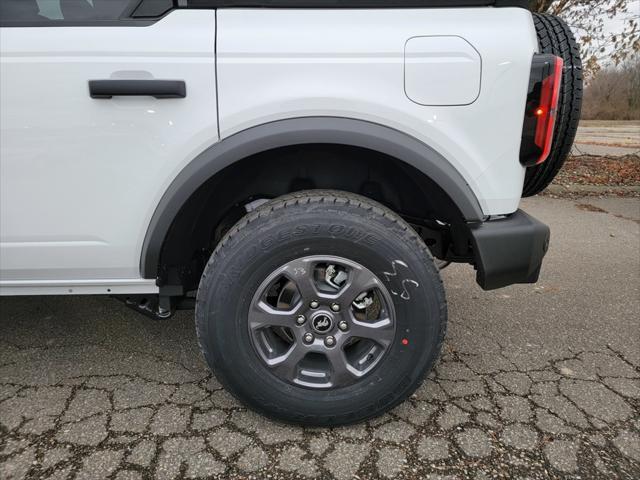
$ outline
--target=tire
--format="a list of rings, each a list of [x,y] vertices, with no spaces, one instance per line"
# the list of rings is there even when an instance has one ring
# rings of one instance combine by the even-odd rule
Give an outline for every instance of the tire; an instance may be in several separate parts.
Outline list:
[[[552,147],[548,158],[544,163],[527,168],[524,182],[523,197],[533,196],[543,191],[553,180],[563,165],[571,150],[577,130],[581,112],[583,93],[583,73],[579,47],[569,26],[561,19],[553,15],[533,13],[533,18],[538,37],[540,53],[551,54],[561,57],[564,61],[563,75],[557,116]]]
[[[245,405],[266,416],[289,423],[317,426],[332,426],[356,423],[381,414],[399,404],[418,388],[438,357],[446,330],[447,309],[444,289],[432,256],[423,241],[399,216],[374,201],[349,193],[334,191],[307,191],[280,197],[263,205],[240,220],[223,238],[213,253],[202,275],[196,301],[196,329],[201,350],[209,366],[223,386]],[[361,287],[359,281],[370,290],[352,300]],[[307,332],[315,336],[312,344],[303,343]],[[333,336],[336,345],[332,349],[327,346],[327,336]],[[273,319],[287,324],[283,327],[271,327]],[[283,296],[291,305],[279,311]],[[322,292],[317,305],[308,300]],[[315,350],[298,360],[305,348]],[[326,276],[342,270],[344,275]],[[359,361],[342,365],[354,358]]]

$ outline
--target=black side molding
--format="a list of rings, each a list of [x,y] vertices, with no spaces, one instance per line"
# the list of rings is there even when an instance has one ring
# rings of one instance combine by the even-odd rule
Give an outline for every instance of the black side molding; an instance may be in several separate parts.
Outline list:
[[[548,249],[550,238],[550,231],[549,227],[521,210],[503,219],[484,222],[470,225],[475,264],[477,269],[476,281],[484,290],[490,290],[521,283],[536,283],[539,277],[543,259]]]
[[[182,98],[186,98],[186,86],[184,81],[180,80],[89,80],[89,90],[91,98],[98,99],[110,99],[114,96],[151,96],[159,99]]]
[[[408,134],[383,125],[358,119],[339,117],[300,117],[274,121],[248,128],[223,139],[201,153],[182,170],[166,190],[157,207],[149,224],[141,253],[141,277],[148,279],[157,278],[162,247],[168,232],[179,211],[193,193],[209,179],[228,166],[252,155],[287,146],[310,144],[335,144],[366,148],[390,156],[416,168],[440,186],[458,208],[466,222],[480,222],[485,218],[477,198],[460,173],[437,151]]]

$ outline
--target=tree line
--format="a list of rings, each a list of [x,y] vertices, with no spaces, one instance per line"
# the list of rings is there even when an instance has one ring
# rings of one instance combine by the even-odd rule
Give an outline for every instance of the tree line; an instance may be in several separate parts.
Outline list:
[[[609,120],[640,120],[640,55],[637,55],[617,67],[612,66],[602,69],[590,79],[585,89],[582,118],[586,119]]]

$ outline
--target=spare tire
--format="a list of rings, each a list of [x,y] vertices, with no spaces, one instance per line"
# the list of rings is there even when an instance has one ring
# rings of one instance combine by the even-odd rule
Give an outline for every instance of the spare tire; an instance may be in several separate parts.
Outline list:
[[[579,47],[569,26],[561,19],[553,15],[533,13],[533,17],[538,39],[540,53],[556,55],[564,60],[563,75],[552,147],[548,158],[544,163],[527,168],[523,191],[523,197],[533,196],[543,191],[555,177],[564,163],[571,150],[577,130],[581,112],[583,93],[583,73]]]

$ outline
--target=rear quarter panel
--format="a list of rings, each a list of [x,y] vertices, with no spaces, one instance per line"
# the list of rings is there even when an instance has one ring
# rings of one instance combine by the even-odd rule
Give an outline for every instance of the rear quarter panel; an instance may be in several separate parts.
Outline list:
[[[249,127],[279,119],[323,115],[356,118],[386,125],[412,135],[438,151],[460,172],[476,194],[486,215],[507,214],[515,211],[520,201],[524,170],[518,161],[522,124],[531,59],[537,45],[531,14],[520,8],[466,8],[462,9],[372,9],[365,10],[257,9],[222,9],[218,11],[217,57],[220,131],[222,139]],[[479,53],[481,60],[480,92],[475,101],[465,105],[432,106],[415,103],[405,94],[405,45],[410,38],[425,36],[454,36],[463,38]]]

